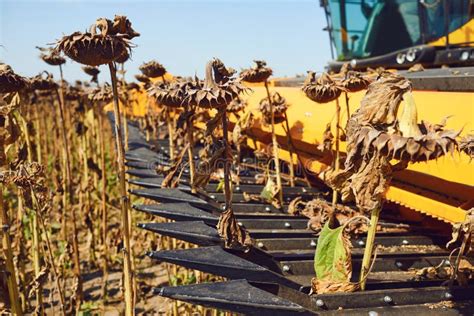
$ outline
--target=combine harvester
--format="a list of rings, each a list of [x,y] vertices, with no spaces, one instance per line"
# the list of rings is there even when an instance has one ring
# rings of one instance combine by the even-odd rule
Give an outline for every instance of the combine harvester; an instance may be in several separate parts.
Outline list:
[[[336,101],[323,104],[313,103],[301,90],[305,78],[286,78],[269,81],[269,88],[283,96],[290,105],[287,114],[292,144],[288,142],[284,124],[277,125],[276,130],[280,159],[305,167],[313,185],[309,188],[301,179],[291,188],[286,180],[283,185],[283,209],[278,209],[268,204],[245,199],[243,193],[259,193],[263,186],[254,182],[255,169],[249,168],[241,172],[240,184],[233,188],[234,211],[240,225],[246,228],[255,242],[248,252],[225,249],[215,228],[225,195],[217,190],[218,184],[212,181],[207,187],[207,193],[192,194],[188,185],[183,181],[177,189],[161,189],[162,178],[149,168],[150,161],[162,161],[167,158],[168,141],[153,141],[160,151],[155,153],[136,127],[130,125],[128,159],[130,183],[140,187],[132,190],[132,194],[158,201],[160,204],[134,205],[135,209],[176,221],[169,223],[142,223],[141,228],[196,244],[199,248],[150,252],[152,258],[227,278],[227,281],[155,289],[157,294],[191,303],[244,314],[301,315],[330,314],[391,315],[472,314],[474,310],[474,288],[472,283],[461,286],[444,278],[415,274],[411,269],[434,271],[452,264],[445,246],[451,235],[452,227],[468,221],[474,205],[474,164],[466,153],[457,153],[426,162],[411,164],[405,170],[394,173],[379,224],[383,231],[377,234],[376,243],[384,247],[377,257],[367,280],[366,290],[346,293],[309,294],[314,273],[313,260],[317,240],[315,234],[307,228],[307,217],[288,214],[288,202],[299,196],[308,199],[330,192],[324,184],[324,172],[330,167],[332,151],[321,150],[327,123],[335,124]],[[469,0],[374,0],[320,0],[328,21],[327,31],[337,58],[328,65],[329,71],[338,72],[347,61],[353,69],[363,71],[380,67],[396,71],[411,81],[419,118],[432,122],[440,122],[448,115],[448,126],[467,136],[474,128],[474,5]],[[337,102],[342,108],[340,121],[343,128],[350,115],[359,107],[365,91],[354,93],[342,93]],[[272,141],[270,128],[256,123],[250,130],[247,145],[256,149],[265,149]],[[361,270],[363,249],[367,240],[364,234],[352,239],[352,260],[354,275]],[[267,93],[264,85],[254,84],[247,99],[248,107],[255,108]],[[141,92],[138,99],[142,106],[148,102]],[[345,144],[341,143],[341,156],[345,155]]]

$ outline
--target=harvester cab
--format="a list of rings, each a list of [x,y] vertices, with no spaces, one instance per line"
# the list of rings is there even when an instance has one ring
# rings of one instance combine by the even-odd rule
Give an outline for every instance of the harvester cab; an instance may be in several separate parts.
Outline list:
[[[333,61],[329,65],[330,70],[338,71],[343,63],[350,61],[353,68],[362,69],[380,67],[398,69],[407,69],[416,64],[420,64],[426,68],[436,68],[444,65],[451,66],[474,66],[474,43],[472,39],[474,32],[474,3],[470,0],[321,0],[321,5],[325,10],[327,21],[327,30],[330,38]]]

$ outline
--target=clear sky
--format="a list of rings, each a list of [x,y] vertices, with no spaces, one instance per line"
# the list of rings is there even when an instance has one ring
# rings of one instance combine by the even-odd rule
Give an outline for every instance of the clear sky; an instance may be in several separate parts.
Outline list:
[[[128,79],[132,79],[132,75],[138,73],[138,66],[143,62],[155,59],[164,65],[172,74],[185,76],[197,74],[202,76],[206,61],[213,57],[218,57],[227,65],[238,70],[250,66],[253,59],[264,59],[274,70],[275,76],[291,76],[302,74],[311,69],[321,71],[330,59],[330,52],[328,35],[323,29],[326,24],[323,10],[319,5],[319,0],[204,0],[114,1],[110,0],[94,1],[64,0],[49,1],[41,0],[0,0],[0,46],[0,61],[11,65],[16,72],[25,76],[32,76],[45,69],[54,73],[57,79],[57,70],[41,61],[34,46],[43,46],[75,31],[84,31],[100,17],[113,18],[115,14],[128,16],[134,28],[141,36],[132,40],[135,45],[131,61],[126,64]],[[80,69],[80,65],[68,59],[64,69],[66,80],[89,79]],[[109,79],[106,67],[102,66],[101,81]]]

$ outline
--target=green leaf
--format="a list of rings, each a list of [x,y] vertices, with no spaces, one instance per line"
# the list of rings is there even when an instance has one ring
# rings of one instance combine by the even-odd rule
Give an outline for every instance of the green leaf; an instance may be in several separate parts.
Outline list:
[[[216,188],[216,192],[224,192],[224,183],[225,185],[224,179],[221,179],[218,184]]]
[[[260,195],[261,198],[266,200],[268,201],[272,201],[273,197],[276,195],[277,191],[276,192],[277,188],[275,182],[269,177],[265,186],[261,192]]]
[[[344,235],[344,225],[334,229],[329,228],[329,222],[326,222],[319,236],[314,261],[315,272],[318,280],[322,280],[334,282],[346,282],[350,281],[352,271],[350,247],[350,242]]]

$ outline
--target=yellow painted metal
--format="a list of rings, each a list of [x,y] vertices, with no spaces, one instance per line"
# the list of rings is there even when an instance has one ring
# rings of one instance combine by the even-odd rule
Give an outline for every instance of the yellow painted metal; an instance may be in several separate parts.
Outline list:
[[[404,171],[396,173],[386,197],[390,201],[450,223],[460,222],[465,219],[466,213],[461,207],[474,199],[474,162],[470,162],[467,155],[457,153],[452,156],[448,156],[437,160],[424,163],[412,164]],[[335,115],[336,111],[335,102],[324,104],[317,104],[308,99],[298,87],[279,87],[273,85],[272,91],[277,91],[286,99],[290,106],[287,112],[290,125],[290,133],[306,169],[316,175],[328,168],[331,159],[317,149],[327,123],[331,123],[333,132],[335,128]],[[414,91],[414,96],[418,109],[418,117],[433,123],[439,123],[444,117],[450,116],[447,127],[462,130],[465,135],[474,129],[474,93],[426,91]],[[268,145],[270,141],[270,127],[264,126],[259,118],[257,109],[259,101],[266,96],[264,86],[253,85],[251,93],[246,96],[250,109],[254,109],[258,119],[251,132],[261,146]],[[144,92],[139,92],[134,99],[133,114],[139,116],[146,115],[149,108],[155,106],[150,103]],[[282,148],[280,154],[283,160],[288,160],[287,141],[282,124],[276,127],[277,139]],[[357,109],[365,92],[349,94],[349,101],[350,113]],[[343,128],[347,119],[345,98],[343,94],[339,101],[342,109],[341,118]],[[345,144],[341,143],[341,150],[345,152]],[[253,141],[248,143],[253,146]]]
[[[456,222],[463,221],[465,217],[465,211],[459,207],[474,198],[474,163],[470,163],[469,157],[463,154],[456,154],[425,163],[411,164],[407,170],[396,174],[392,186],[387,193],[387,199],[393,202],[432,216],[447,222]],[[330,121],[335,131],[335,102],[324,104],[318,104],[311,101],[303,94],[299,88],[287,87],[274,87],[291,105],[287,112],[290,123],[291,135],[295,142],[299,152],[305,156],[304,162],[308,171],[319,173],[328,167],[325,163],[327,159],[317,150],[317,146],[321,140],[326,125]],[[474,94],[457,92],[413,91],[419,113],[419,117],[433,123],[437,123],[447,116],[451,116],[448,122],[448,127],[461,130],[465,133],[474,129]],[[258,105],[259,100],[265,96],[264,88],[253,86],[253,93],[248,96],[249,107],[255,109]],[[349,102],[351,114],[358,107],[365,92],[349,94]],[[269,128],[257,123],[252,132],[260,139],[265,139],[265,134],[271,132]],[[276,130],[280,144],[285,147],[286,142],[283,129],[280,125]],[[339,101],[343,110],[341,122],[345,122],[347,118],[345,99],[342,95]],[[282,153],[282,159],[288,159],[289,155]],[[344,142],[340,149],[345,150]]]
[[[461,27],[455,30],[449,34],[449,40],[450,44],[455,44],[468,43],[467,46],[474,46],[474,19],[471,19],[465,24]],[[446,37],[442,37],[437,40],[430,43],[427,45],[434,46],[446,46]]]

